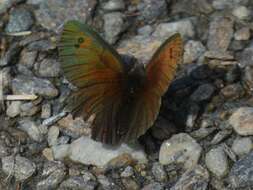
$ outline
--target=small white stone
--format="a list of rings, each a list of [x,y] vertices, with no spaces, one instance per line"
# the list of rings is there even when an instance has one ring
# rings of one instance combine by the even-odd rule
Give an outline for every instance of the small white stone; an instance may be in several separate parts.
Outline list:
[[[205,162],[207,167],[216,177],[221,178],[225,176],[228,172],[228,162],[227,157],[221,146],[213,149],[212,149],[208,152],[207,153],[205,158]]]
[[[12,101],[8,107],[7,108],[6,112],[7,116],[12,117],[12,118],[15,117],[20,114],[20,109],[21,101]]]
[[[170,164],[173,163],[182,163],[184,164],[184,168],[189,169],[193,167],[197,164],[201,154],[202,150],[201,146],[195,141],[192,137],[185,133],[181,133],[171,137],[170,139],[164,142],[161,146],[159,154],[159,162],[164,165]]]
[[[56,145],[52,147],[54,159],[58,160],[62,160],[68,156],[70,152],[70,146],[69,144],[66,144],[62,145]]]

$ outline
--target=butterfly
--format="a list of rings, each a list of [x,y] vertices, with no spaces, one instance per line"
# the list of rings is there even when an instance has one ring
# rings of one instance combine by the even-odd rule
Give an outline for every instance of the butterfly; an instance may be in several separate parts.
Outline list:
[[[175,74],[177,66],[181,61],[183,49],[183,43],[180,34],[176,33],[166,40],[156,51],[148,64],[139,63],[135,58],[127,59],[119,55],[116,50],[107,43],[93,30],[88,26],[78,21],[67,21],[64,26],[58,46],[61,63],[64,74],[69,81],[79,89],[73,93],[71,100],[67,103],[72,107],[71,113],[82,113],[85,120],[95,114],[92,129],[92,138],[103,143],[113,145],[134,140],[145,133],[153,124],[158,115],[161,103],[161,98],[166,91]]]

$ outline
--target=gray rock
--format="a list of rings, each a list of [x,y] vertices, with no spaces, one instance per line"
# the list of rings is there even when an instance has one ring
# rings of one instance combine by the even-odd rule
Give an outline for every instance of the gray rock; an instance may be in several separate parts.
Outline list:
[[[243,138],[238,138],[234,140],[232,145],[232,149],[238,156],[242,156],[247,154],[252,150],[253,146],[253,144],[251,138],[247,137]]]
[[[68,136],[62,136],[58,138],[57,143],[57,144],[62,145],[62,144],[66,144],[70,141],[70,137]]]
[[[57,160],[64,160],[64,158],[65,158],[69,155],[70,149],[70,145],[68,144],[63,144],[61,145],[56,145],[52,147],[53,155],[54,159]]]
[[[39,76],[42,77],[58,77],[60,72],[60,66],[59,62],[56,59],[50,58],[46,59],[43,59],[42,62],[36,64],[37,66],[36,70]]]
[[[150,23],[159,18],[167,15],[167,5],[165,0],[143,0],[138,4],[137,9],[139,10],[140,14],[141,15],[137,18],[147,23]]]
[[[152,182],[154,183],[151,183],[147,185],[146,185],[140,190],[163,190],[164,188],[165,187],[161,184],[156,182]]]
[[[124,184],[125,189],[137,190],[141,189],[140,188],[137,182],[135,182],[137,181],[131,178],[123,178],[122,180],[123,186]]]
[[[246,27],[244,27],[240,29],[235,32],[234,37],[235,40],[239,40],[240,41],[245,40],[249,40],[251,35],[250,30],[250,28]]]
[[[102,189],[107,190],[116,190],[118,188],[115,183],[105,176],[104,175],[100,175],[96,177],[98,178],[97,179],[100,184],[101,184],[102,188]]]
[[[215,59],[223,60],[227,60],[230,61],[234,59],[234,57],[232,53],[230,52],[219,51],[215,50],[216,51],[206,51],[204,55],[206,58]]]
[[[42,142],[43,138],[43,135],[41,131],[40,130],[39,126],[35,124],[35,122],[28,119],[22,119],[24,120],[20,120],[19,123],[18,128],[26,132],[29,136],[29,137],[35,141],[40,142]]]
[[[153,31],[153,29],[151,25],[146,25],[138,29],[138,34],[143,36],[147,36],[148,38],[149,34],[150,36]]]
[[[239,83],[233,83],[235,84],[231,84],[226,86],[222,89],[221,90],[220,92],[222,96],[223,95],[226,99],[237,99],[243,96],[244,94],[244,90],[241,84]]]
[[[51,104],[47,103],[43,104],[42,103],[41,112],[41,117],[42,119],[46,119],[50,117],[51,115]]]
[[[43,190],[54,189],[63,181],[66,174],[66,169],[63,164],[63,167],[53,167],[50,170],[50,171],[45,172],[45,173],[49,175],[46,179],[43,180],[38,182],[36,186],[36,189],[39,190]],[[44,174],[44,170],[43,172]]]
[[[206,49],[200,41],[197,41],[189,40],[186,44],[184,48],[184,59],[183,57],[184,61],[182,62],[189,64],[187,63],[191,63],[195,61],[204,53]]]
[[[127,166],[123,171],[121,174],[121,177],[130,177],[134,175],[134,170],[131,166]]]
[[[160,38],[164,40],[165,40],[170,36],[175,33],[179,32],[182,36],[186,38],[190,38],[194,36],[195,34],[194,27],[191,20],[189,19],[184,19],[178,21],[166,23],[162,23],[157,26],[155,32],[154,30],[153,36]]]
[[[104,166],[111,160],[123,154],[123,153],[127,153],[131,155],[132,157],[140,162],[146,162],[146,156],[144,152],[140,147],[136,146],[131,147],[125,144],[123,144],[118,147],[116,147],[106,146],[99,142],[97,142],[93,140],[88,137],[81,137],[73,142],[70,146],[70,151],[69,158],[73,161],[78,162],[89,165]]]
[[[32,162],[26,158],[18,155],[17,157],[11,156],[2,158],[2,169],[6,175],[10,175],[15,177],[17,181],[23,181],[31,177],[34,173],[36,169],[36,165]]]
[[[78,176],[73,176],[62,182],[59,188],[62,190],[82,190],[80,189],[85,190],[94,190],[96,188],[97,184],[97,182],[93,181],[86,181],[82,178],[84,177]]]
[[[6,13],[9,8],[12,7],[13,4],[18,3],[24,0],[7,0],[9,1],[5,0],[5,1],[1,1],[0,6],[0,14]]]
[[[215,9],[220,10],[233,8],[239,5],[245,5],[247,4],[249,0],[214,0],[212,3],[212,5]]]
[[[5,145],[7,144],[2,141],[0,141],[0,159],[4,157],[6,157],[10,155],[10,148]]]
[[[49,128],[48,134],[48,138],[47,138],[49,146],[52,146],[57,145],[57,141],[60,131],[58,127],[57,126],[53,126]]]
[[[152,169],[152,173],[155,178],[158,182],[165,182],[167,179],[167,175],[163,167],[159,162],[154,162],[156,163],[153,163]]]
[[[222,147],[220,145],[219,147],[211,149],[209,152],[208,151],[205,158],[205,162],[207,167],[216,177],[221,178],[227,175],[229,167],[228,165],[228,161],[225,153],[224,152]]]
[[[251,12],[247,7],[243,6],[239,6],[235,8],[234,8],[232,12],[233,15],[239,19],[243,20],[248,19],[249,19],[249,17],[251,13]]]
[[[243,67],[249,66],[253,65],[253,46],[251,46],[249,47],[244,49],[240,57],[240,66]]]
[[[31,42],[28,44],[27,49],[30,51],[47,51],[51,50],[56,49],[56,43],[54,42],[49,38],[47,39],[43,39]]]
[[[216,130],[218,130],[214,127],[203,127],[199,128],[199,129],[192,132],[190,134],[192,137],[198,140],[202,139],[208,136],[214,132]]]
[[[234,22],[231,18],[223,17],[215,17],[211,22],[209,26],[209,34],[208,39],[207,46],[209,50],[217,51],[226,51],[228,47],[233,36],[233,28]]]
[[[197,164],[201,154],[202,150],[201,146],[191,137],[188,134],[184,133],[179,133],[181,134],[174,135],[168,140],[163,142],[160,149],[159,156],[159,162],[164,165],[166,165],[175,163],[183,163],[184,167],[184,168],[188,169],[193,167]]]
[[[56,96],[58,95],[58,91],[49,80],[37,78],[38,77],[32,77],[28,76],[18,75],[12,81],[12,89],[15,95],[16,94],[35,94],[40,95],[47,98],[51,98]]]
[[[36,4],[40,7],[35,12],[36,18],[41,25],[47,29],[57,31],[57,30],[65,21],[70,20],[79,20],[83,22],[85,22],[91,15],[98,1],[94,0],[77,0],[73,1],[57,0],[43,0],[45,1],[30,2]]]
[[[0,75],[2,78],[2,86],[3,92],[8,91],[10,89],[11,79],[11,69],[9,67],[5,67],[0,70]]]
[[[240,135],[245,136],[249,135],[253,135],[253,130],[252,126],[253,120],[253,108],[251,107],[241,107],[234,111],[232,115],[230,116],[229,120],[229,124],[232,125],[233,129]]]
[[[9,21],[5,29],[5,31],[10,33],[13,32],[18,32],[25,31],[30,29],[34,22],[31,12],[27,9],[23,8],[15,8],[10,12],[10,16]]]
[[[204,84],[200,86],[193,92],[193,93],[190,97],[191,100],[197,102],[205,101],[210,99],[212,96],[215,90],[215,87],[211,84]]]
[[[23,49],[21,52],[20,58],[19,60],[19,64],[26,66],[26,67],[31,69],[31,67],[32,69],[35,62],[38,55],[38,52],[36,51],[28,51],[27,49]]]
[[[249,89],[249,92],[252,92],[253,90],[253,65],[249,65],[251,66],[246,66],[244,70],[243,71],[243,75],[242,79],[243,77],[244,87],[245,85],[248,91]]]
[[[198,190],[203,190],[208,189],[209,175],[208,171],[206,169],[199,165],[197,165],[191,170],[186,171],[180,178],[177,182],[171,189],[172,190],[187,190],[191,189]]]
[[[40,106],[35,104],[32,102],[26,102],[28,103],[24,103],[20,105],[20,115],[23,116],[32,116],[39,112],[40,110]]]
[[[10,117],[15,117],[19,115],[20,113],[20,109],[21,101],[12,101],[8,106],[6,112],[7,116]]]
[[[45,162],[43,166],[42,175],[41,173],[42,177],[47,177],[55,171],[58,170],[62,169],[65,170],[66,168],[64,164],[62,162],[58,161],[47,161],[49,162]]]
[[[222,141],[226,138],[231,135],[232,131],[231,129],[226,129],[219,131],[213,138],[211,141],[211,144],[214,144],[212,145],[220,143]]]
[[[253,185],[253,152],[251,152],[245,157],[244,157],[235,163],[232,168],[229,175],[229,181],[233,188],[251,188]]]
[[[108,2],[104,4],[103,9],[106,11],[121,11],[125,9],[125,4],[124,0],[112,0],[108,1]]]
[[[114,44],[118,39],[120,34],[126,29],[126,26],[124,22],[124,16],[122,13],[118,12],[112,12],[114,13],[109,13],[105,14],[103,18],[104,20],[104,26],[105,38],[110,44]]]

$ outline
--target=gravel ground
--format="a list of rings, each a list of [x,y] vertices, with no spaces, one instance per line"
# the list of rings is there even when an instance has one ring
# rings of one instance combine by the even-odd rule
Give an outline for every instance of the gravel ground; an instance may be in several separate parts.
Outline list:
[[[1,105],[0,116],[0,189],[7,190],[131,190],[231,190],[253,189],[253,54],[253,1],[246,0],[72,0],[9,0],[0,2],[0,73],[3,78],[3,94],[37,94],[39,98],[32,101],[6,101]],[[114,147],[105,146],[90,139],[91,124],[79,117],[75,118],[62,112],[72,88],[64,79],[59,63],[56,45],[62,25],[65,20],[76,19],[90,24],[111,44],[122,54],[133,55],[141,61],[146,62],[163,41],[176,32],[180,32],[184,40],[184,56],[176,77],[164,97],[159,115],[153,127],[135,142]],[[31,31],[30,35],[12,36],[15,32]]]

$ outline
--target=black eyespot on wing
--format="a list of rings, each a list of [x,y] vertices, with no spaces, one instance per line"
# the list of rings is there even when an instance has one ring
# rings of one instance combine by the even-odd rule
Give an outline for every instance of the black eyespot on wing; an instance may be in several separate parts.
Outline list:
[[[79,45],[80,44],[84,42],[84,38],[83,37],[79,37],[78,40]]]

